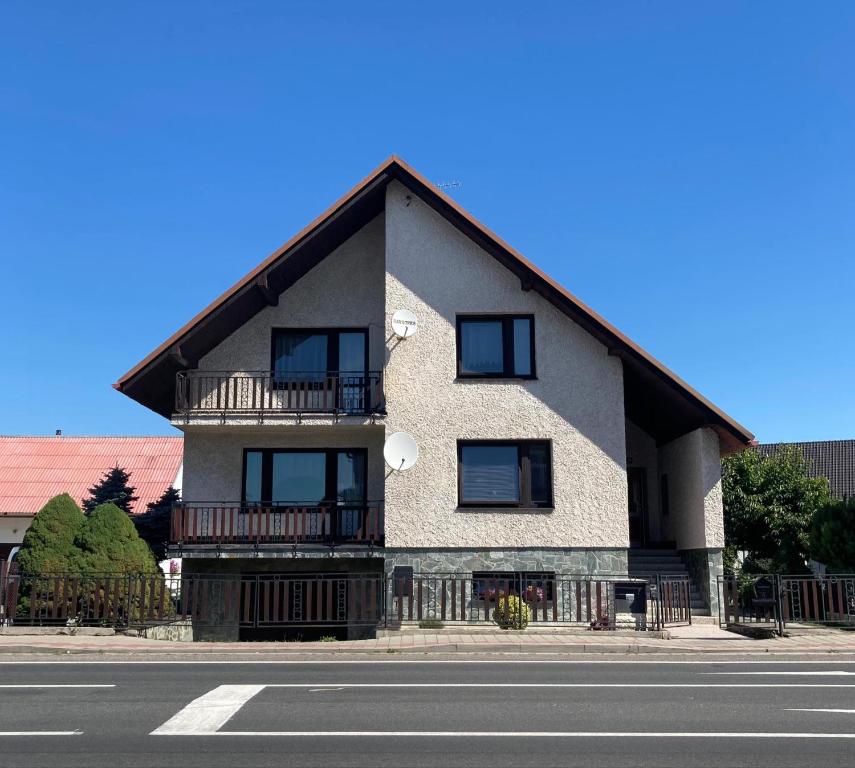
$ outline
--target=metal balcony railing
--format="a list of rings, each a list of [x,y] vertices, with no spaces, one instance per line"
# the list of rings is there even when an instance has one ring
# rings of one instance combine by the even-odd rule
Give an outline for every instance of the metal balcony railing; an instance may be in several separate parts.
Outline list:
[[[250,504],[239,502],[189,502],[173,505],[170,540],[172,544],[189,545],[220,544],[318,544],[329,545],[352,544],[382,544],[384,535],[383,514],[383,503],[378,501],[359,502],[326,502],[303,505]]]
[[[193,370],[176,373],[176,412],[187,415],[203,414],[321,413],[363,415],[382,413],[385,407],[381,371],[359,372],[302,371],[298,372],[263,371],[209,371]]]

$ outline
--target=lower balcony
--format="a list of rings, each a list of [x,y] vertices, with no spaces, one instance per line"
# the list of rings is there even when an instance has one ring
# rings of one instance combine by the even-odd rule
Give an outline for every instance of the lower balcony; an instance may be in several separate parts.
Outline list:
[[[315,545],[330,546],[351,545],[382,546],[384,536],[383,503],[378,500],[354,503],[339,503],[333,502],[302,506],[232,502],[191,502],[174,505],[172,513],[170,543],[179,547],[240,545],[258,547],[265,545]]]

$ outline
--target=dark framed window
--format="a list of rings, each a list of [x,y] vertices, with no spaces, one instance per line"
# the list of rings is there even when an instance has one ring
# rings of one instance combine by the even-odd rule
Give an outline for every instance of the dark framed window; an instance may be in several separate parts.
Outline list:
[[[328,373],[339,372],[364,375],[368,368],[368,329],[278,329],[273,329],[271,356],[271,368],[276,378],[310,380],[315,377],[322,381]]]
[[[321,504],[364,505],[367,499],[367,455],[365,449],[245,449],[244,454],[242,501],[248,504],[269,504],[283,506],[316,506]]]
[[[458,315],[456,328],[457,358],[457,375],[461,378],[536,378],[535,360],[534,321],[533,315]]]
[[[458,441],[458,503],[460,507],[553,507],[551,445],[549,441],[524,440],[520,441]]]

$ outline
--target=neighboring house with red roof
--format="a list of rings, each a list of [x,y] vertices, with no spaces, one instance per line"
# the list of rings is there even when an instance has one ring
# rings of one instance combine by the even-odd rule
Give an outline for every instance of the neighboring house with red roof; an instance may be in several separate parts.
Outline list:
[[[130,484],[135,487],[138,498],[133,507],[134,514],[144,512],[148,503],[157,500],[171,483],[178,489],[182,484],[183,437],[37,436],[0,436],[0,558],[5,557],[12,547],[20,543],[34,516],[50,498],[64,492],[69,493],[79,504],[88,494],[88,490],[112,467],[119,466],[130,473]]]

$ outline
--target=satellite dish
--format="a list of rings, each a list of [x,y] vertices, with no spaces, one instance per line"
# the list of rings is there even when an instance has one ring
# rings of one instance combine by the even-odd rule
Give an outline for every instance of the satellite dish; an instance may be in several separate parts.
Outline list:
[[[419,453],[418,445],[412,436],[405,432],[396,432],[389,436],[384,445],[384,458],[388,466],[396,471],[404,471],[414,466],[418,459]]]
[[[418,320],[414,313],[408,310],[402,309],[394,312],[391,323],[393,332],[400,338],[405,338],[415,335],[418,329]]]

